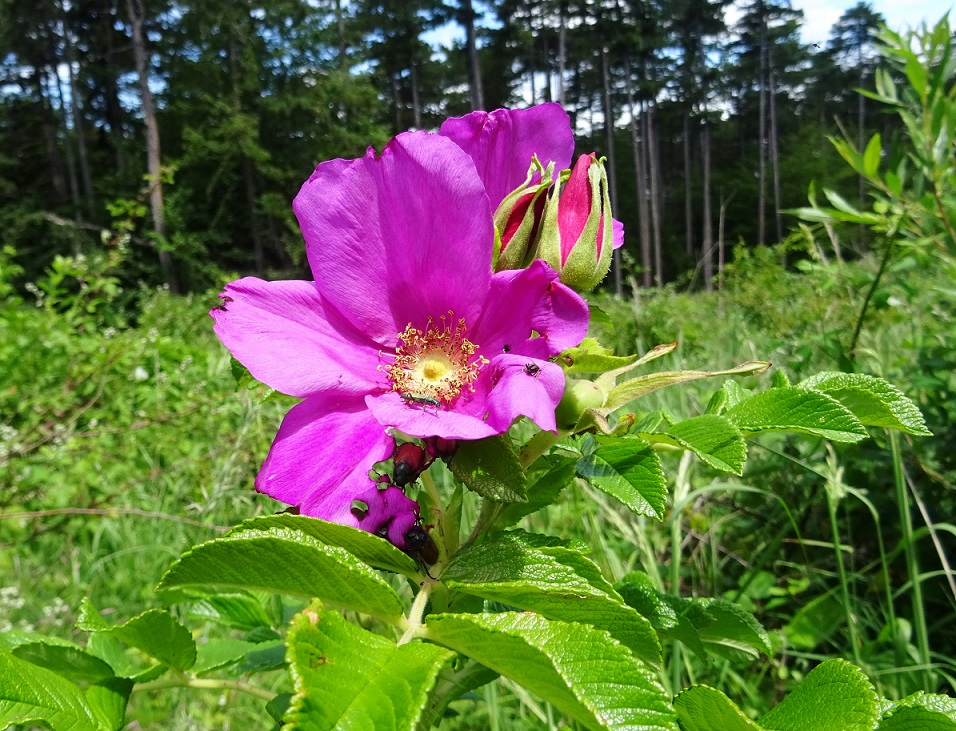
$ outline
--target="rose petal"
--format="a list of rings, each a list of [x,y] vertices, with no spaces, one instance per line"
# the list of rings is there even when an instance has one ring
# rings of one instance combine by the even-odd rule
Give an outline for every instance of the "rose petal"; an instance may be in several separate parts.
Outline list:
[[[622,222],[616,219],[612,219],[612,231],[613,249],[617,249],[624,245],[624,234],[625,236],[624,226]]]
[[[386,382],[384,375],[375,369],[378,363],[377,346],[355,328],[321,298],[312,282],[298,281],[269,282],[249,277],[225,285],[220,307],[209,311],[215,322],[214,330],[227,348],[257,379],[283,393],[304,398],[322,391],[334,390],[338,393],[364,394]]]
[[[320,164],[296,197],[293,206],[301,226],[317,288],[354,325],[382,345],[395,345],[397,335],[410,323],[423,328],[429,316],[437,318],[450,310],[470,323],[476,319],[489,285],[491,260],[494,237],[492,211],[471,159],[447,138],[423,132],[409,132],[395,137],[377,157],[371,148],[365,157],[354,161],[337,160]]]
[[[494,386],[488,398],[487,404],[489,416],[488,425],[500,432],[506,431],[517,417],[525,415],[542,429],[552,431],[556,429],[555,410],[563,395],[565,383],[564,373],[560,366],[545,360],[537,360],[515,355],[502,355],[494,358],[489,366],[493,371]]]
[[[527,269],[501,272],[492,276],[492,284],[482,317],[474,328],[474,341],[480,348],[480,353],[489,359],[499,354],[510,353],[544,359],[580,343],[586,334],[589,320],[589,310],[583,299],[558,281],[558,274],[542,260],[536,260]],[[532,337],[532,329],[541,337]]]
[[[522,110],[499,109],[490,113],[478,111],[459,118],[448,119],[442,124],[439,134],[450,138],[471,156],[488,193],[492,209],[496,208],[507,195],[524,183],[534,154],[545,168],[553,160],[557,172],[569,167],[574,146],[569,116],[558,104],[548,103]]]
[[[334,398],[319,395],[311,397],[293,407],[285,417],[269,453],[256,478],[256,490],[286,503],[299,506],[302,514],[357,527],[360,521],[350,512],[352,501],[375,485],[367,474],[374,464],[390,457],[395,442],[387,435],[383,426],[370,414],[361,398]]]
[[[500,431],[494,429],[483,419],[486,396],[482,394],[470,394],[465,404],[461,402],[461,397],[453,406],[453,410],[436,406],[408,403],[395,391],[386,392],[366,397],[366,403],[374,416],[383,424],[394,427],[407,434],[421,438],[436,436],[446,439],[479,439],[497,434]]]
[[[356,498],[364,502],[368,507],[368,511],[364,518],[358,521],[358,527],[371,533],[377,533],[386,525],[388,540],[400,549],[405,549],[405,533],[418,521],[420,510],[418,503],[406,497],[400,488],[391,486],[383,490],[373,487]]]

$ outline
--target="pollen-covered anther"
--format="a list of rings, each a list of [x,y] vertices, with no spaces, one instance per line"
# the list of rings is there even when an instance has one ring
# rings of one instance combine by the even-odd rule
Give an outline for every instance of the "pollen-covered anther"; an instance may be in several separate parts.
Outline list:
[[[464,318],[455,319],[454,312],[450,311],[437,320],[430,317],[424,330],[416,328],[410,323],[398,336],[399,344],[395,352],[393,363],[384,367],[394,391],[434,400],[447,404],[454,400],[465,387],[473,389],[472,384],[479,374],[481,366],[489,361],[481,356],[476,356],[477,346],[466,337],[467,329]]]

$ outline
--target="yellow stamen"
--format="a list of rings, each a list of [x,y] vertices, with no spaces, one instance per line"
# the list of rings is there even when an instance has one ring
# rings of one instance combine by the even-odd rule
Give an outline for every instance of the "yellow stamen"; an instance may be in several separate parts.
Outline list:
[[[454,400],[465,387],[473,389],[473,382],[478,376],[481,366],[489,361],[482,356],[474,357],[478,347],[465,337],[467,330],[464,319],[455,320],[450,310],[447,316],[441,316],[439,324],[431,317],[423,331],[410,324],[398,336],[400,344],[396,350],[393,363],[384,367],[392,384],[393,391],[436,400],[446,405]]]

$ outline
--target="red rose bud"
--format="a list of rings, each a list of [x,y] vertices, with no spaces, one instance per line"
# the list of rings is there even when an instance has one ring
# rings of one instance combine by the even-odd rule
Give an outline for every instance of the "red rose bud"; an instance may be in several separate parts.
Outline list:
[[[611,214],[607,177],[603,162],[593,154],[579,156],[569,175],[562,173],[547,202],[536,258],[543,259],[559,272],[562,282],[579,291],[589,291],[602,280],[610,268],[614,241],[614,224]]]
[[[505,198],[498,207],[494,216],[496,236],[493,264],[493,271],[498,272],[504,270],[524,268],[532,261],[540,230],[540,226],[547,198],[547,193],[553,182],[553,162],[547,168],[543,168],[537,158],[533,157],[525,182]]]

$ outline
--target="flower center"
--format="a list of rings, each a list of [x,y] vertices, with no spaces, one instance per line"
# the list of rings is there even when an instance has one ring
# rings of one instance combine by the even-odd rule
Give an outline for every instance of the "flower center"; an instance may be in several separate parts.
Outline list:
[[[478,376],[481,366],[489,361],[481,356],[475,356],[478,347],[466,337],[467,329],[463,318],[455,320],[453,311],[436,320],[430,317],[424,330],[416,328],[410,323],[398,336],[400,344],[396,349],[393,364],[384,367],[394,391],[399,392],[406,401],[422,404],[444,405],[455,399],[465,387],[473,388],[472,383]]]

